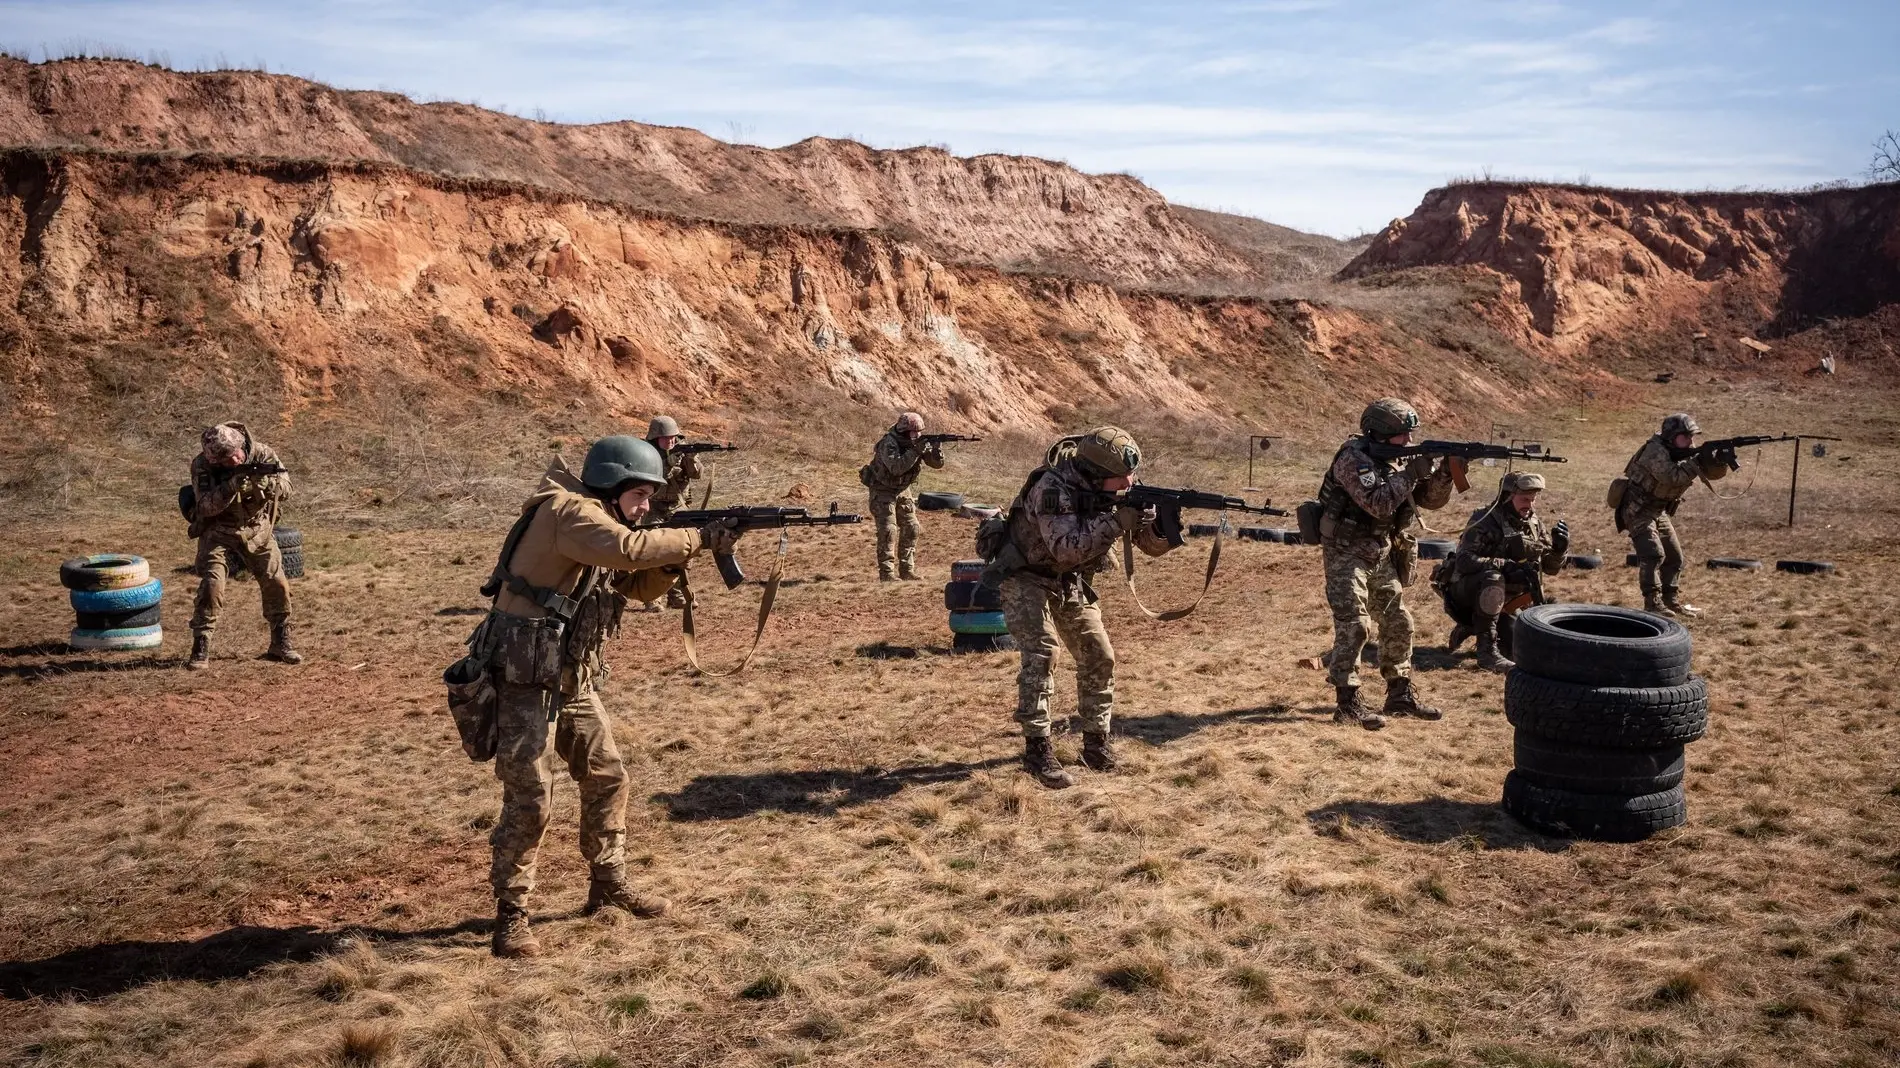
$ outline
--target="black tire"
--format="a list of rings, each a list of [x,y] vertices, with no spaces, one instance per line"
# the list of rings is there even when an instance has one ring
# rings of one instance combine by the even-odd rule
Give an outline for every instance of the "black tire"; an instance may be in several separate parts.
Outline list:
[[[991,635],[953,634],[952,651],[959,654],[970,653],[1003,652],[1015,651],[1017,647],[1012,637],[1007,634]]]
[[[1565,562],[1568,567],[1581,570],[1591,570],[1600,569],[1604,564],[1604,559],[1601,555],[1589,554],[1572,554],[1567,556]]]
[[[1686,823],[1686,799],[1680,786],[1665,791],[1633,796],[1578,793],[1532,785],[1514,770],[1505,778],[1502,808],[1529,828],[1550,835],[1613,842],[1635,842]]]
[[[1198,523],[1188,525],[1188,532],[1189,536],[1206,537],[1212,537],[1219,533],[1220,528],[1219,524],[1204,524]]]
[[[981,559],[961,560],[953,562],[951,566],[951,581],[978,581],[986,565]]]
[[[299,530],[283,527],[275,527],[273,533],[274,538],[280,549],[286,550],[294,548],[300,548],[304,543],[303,536]]]
[[[1820,574],[1834,571],[1836,565],[1830,562],[1805,560],[1777,560],[1776,565],[1776,571],[1798,574]]]
[[[1685,747],[1680,744],[1644,749],[1590,747],[1555,741],[1524,731],[1517,731],[1514,742],[1515,765],[1520,777],[1530,785],[1579,793],[1633,796],[1672,790],[1682,783],[1685,766]]]
[[[161,624],[161,604],[154,603],[146,607],[118,612],[76,612],[75,629],[89,631],[100,631],[138,629]]]
[[[917,509],[924,511],[951,511],[962,507],[964,499],[962,494],[951,492],[926,492],[918,494]]]
[[[1505,682],[1504,709],[1508,721],[1520,730],[1555,741],[1610,748],[1639,749],[1692,742],[1705,734],[1708,722],[1708,696],[1705,681],[1694,675],[1683,685],[1641,688],[1595,687],[1555,681],[1527,673],[1521,665],[1509,673]],[[1514,641],[1521,646],[1525,634],[1520,627]]]
[[[954,581],[944,586],[944,600],[946,608],[953,611],[1000,611],[1002,606],[1000,589],[984,587],[976,581]]]
[[[1549,679],[1589,686],[1649,687],[1682,685],[1689,677],[1692,652],[1690,633],[1678,622],[1633,610],[1600,605],[1553,604],[1528,607],[1516,615],[1515,658],[1522,671]]]
[[[1498,647],[1503,656],[1508,659],[1512,658],[1514,651],[1514,616],[1503,616],[1498,621]],[[1468,619],[1464,623],[1469,626]]]
[[[286,578],[293,579],[301,579],[305,574],[305,567],[302,547],[298,546],[293,548],[280,550],[281,562]]]
[[[1418,558],[1424,560],[1436,560],[1449,558],[1455,551],[1457,543],[1449,539],[1435,538],[1425,538],[1418,542]]]
[[[1761,560],[1742,558],[1726,558],[1719,557],[1707,559],[1706,565],[1709,569],[1759,570],[1764,566]]]
[[[1270,532],[1269,528],[1259,527],[1239,527],[1235,532],[1236,537],[1241,540],[1258,541],[1268,541]]]

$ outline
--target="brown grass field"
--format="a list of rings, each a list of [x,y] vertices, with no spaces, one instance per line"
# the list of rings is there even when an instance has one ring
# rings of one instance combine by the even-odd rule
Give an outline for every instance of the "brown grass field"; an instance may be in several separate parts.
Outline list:
[[[476,591],[507,522],[359,522],[342,506],[292,511],[312,570],[294,589],[306,666],[253,661],[266,642],[253,585],[235,586],[210,673],[185,674],[190,547],[173,515],[122,501],[10,519],[0,533],[0,1057],[19,1065],[1395,1065],[1890,1065],[1900,1058],[1900,787],[1893,530],[1900,519],[1900,422],[1893,396],[1736,388],[1698,398],[1711,432],[1811,430],[1850,439],[1803,465],[1803,523],[1785,529],[1787,445],[1730,479],[1684,505],[1698,671],[1712,683],[1712,729],[1690,752],[1690,825],[1633,847],[1531,834],[1495,807],[1512,756],[1499,679],[1441,651],[1447,623],[1427,590],[1414,591],[1420,686],[1448,715],[1372,733],[1332,725],[1324,676],[1296,665],[1330,643],[1315,549],[1231,542],[1208,602],[1185,622],[1147,623],[1117,582],[1101,583],[1117,651],[1125,771],[1046,793],[1015,768],[1014,656],[952,657],[937,583],[876,584],[866,526],[794,534],[778,613],[754,667],[730,680],[687,673],[672,614],[636,614],[610,648],[606,699],[635,783],[628,843],[639,881],[676,901],[666,919],[609,923],[578,917],[586,873],[574,847],[574,789],[564,782],[534,904],[547,957],[507,963],[489,957],[487,864],[498,786],[455,747],[438,680],[481,606]],[[1632,604],[1636,585],[1601,504],[1601,487],[1672,398],[1650,411],[1550,413],[1550,440],[1572,456],[1546,500],[1609,565],[1551,580],[1562,599]],[[67,653],[60,559],[102,550],[144,553],[167,582],[167,644],[159,657]],[[778,499],[795,480],[851,504],[856,443],[756,453],[716,501]],[[961,450],[928,484],[1000,499],[1032,460],[1026,444],[989,443]],[[1238,490],[1245,471],[1224,444],[1156,445],[1153,479]],[[701,579],[709,660],[734,656],[758,592],[712,593]],[[1282,504],[1306,495],[1332,440],[1286,447],[1261,479]],[[1171,604],[1198,584],[1206,539],[1143,571],[1144,597]],[[1840,566],[1830,577],[1703,571],[1707,555],[1825,557]],[[935,577],[967,552],[970,522],[927,514],[923,565]],[[1482,488],[1429,520],[1454,533]],[[752,535],[741,553],[763,575],[774,539]],[[336,487],[309,487],[310,501],[350,498]]]

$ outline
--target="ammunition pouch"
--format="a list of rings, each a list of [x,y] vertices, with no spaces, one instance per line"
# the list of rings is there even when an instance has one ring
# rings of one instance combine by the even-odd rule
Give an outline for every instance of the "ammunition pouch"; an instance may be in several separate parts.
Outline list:
[[[1626,496],[1630,483],[1628,478],[1620,477],[1610,482],[1606,498],[1606,503],[1613,512],[1619,511]]]
[[[861,467],[858,472],[861,484],[867,488],[875,490],[877,488],[874,479],[871,466],[867,464]]]
[[[987,562],[994,561],[1010,541],[1008,536],[1010,520],[1014,510],[1009,508],[981,521],[976,528],[974,539],[974,549],[978,557]]]
[[[1318,500],[1306,500],[1296,507],[1295,514],[1302,544],[1318,544],[1322,538],[1322,527],[1323,507]]]
[[[1407,531],[1394,536],[1390,549],[1393,569],[1400,586],[1409,588],[1413,584],[1418,558],[1418,543],[1416,537]]]
[[[485,661],[472,653],[454,662],[444,673],[443,679],[447,689],[447,702],[465,753],[473,762],[482,763],[494,758],[498,745],[498,694]]]
[[[566,697],[574,697],[604,683],[608,672],[602,653],[603,642],[618,631],[627,598],[602,583],[584,594],[563,639],[558,688]]]
[[[487,643],[491,651],[487,662],[500,681],[508,684],[558,690],[561,686],[566,647],[566,623],[557,617],[528,618],[494,610],[487,621],[491,631]]]
[[[1027,568],[1027,560],[1013,541],[1005,537],[1002,546],[988,559],[979,580],[982,587],[997,589],[1005,579]]]

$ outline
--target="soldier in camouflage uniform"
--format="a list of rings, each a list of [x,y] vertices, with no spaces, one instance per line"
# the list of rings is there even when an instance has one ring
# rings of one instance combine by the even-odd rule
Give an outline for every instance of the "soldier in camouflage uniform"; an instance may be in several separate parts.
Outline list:
[[[1344,442],[1323,479],[1319,495],[1325,592],[1333,617],[1335,642],[1328,660],[1329,678],[1336,690],[1335,723],[1356,723],[1371,731],[1385,726],[1385,716],[1404,715],[1437,720],[1443,713],[1417,701],[1411,682],[1413,620],[1402,598],[1415,562],[1416,540],[1409,531],[1419,508],[1438,509],[1448,503],[1453,485],[1450,467],[1423,456],[1388,461],[1376,459],[1366,450],[1371,443],[1408,444],[1420,423],[1416,411],[1403,400],[1388,398],[1373,402],[1361,416],[1361,434]],[[1383,715],[1370,712],[1359,695],[1358,665],[1376,618],[1381,671],[1387,687]]]
[[[1477,637],[1477,661],[1484,669],[1505,674],[1515,665],[1499,651],[1499,616],[1508,602],[1524,595],[1538,596],[1542,586],[1526,568],[1554,576],[1562,569],[1569,544],[1568,525],[1560,520],[1548,533],[1535,511],[1536,500],[1547,484],[1542,474],[1512,471],[1501,479],[1499,497],[1488,507],[1473,513],[1454,555],[1434,572],[1434,585],[1439,587],[1454,624],[1446,651],[1454,653],[1466,638]]]
[[[915,545],[920,532],[915,495],[912,488],[924,464],[939,470],[945,464],[940,445],[918,442],[925,424],[920,414],[906,411],[876,444],[872,460],[860,470],[860,479],[869,491],[869,505],[875,524],[880,581],[920,579],[915,566]],[[892,548],[894,523],[896,530],[896,551]]]
[[[1016,717],[1025,735],[1024,768],[1048,788],[1063,788],[1074,781],[1055,756],[1050,737],[1051,670],[1058,642],[1067,647],[1076,664],[1078,714],[1084,725],[1083,763],[1093,770],[1110,771],[1117,765],[1110,742],[1115,654],[1102,621],[1092,577],[1107,568],[1110,549],[1126,533],[1145,554],[1159,556],[1171,548],[1155,529],[1153,512],[1115,504],[1112,495],[1131,486],[1141,455],[1133,437],[1116,427],[1102,427],[1056,443],[1043,466],[1033,472],[1008,510],[1001,543],[993,548],[984,582],[999,582],[1006,628],[1021,650]]]
[[[1721,458],[1696,456],[1693,440],[1700,428],[1688,413],[1675,413],[1664,419],[1659,433],[1651,437],[1626,464],[1621,500],[1616,506],[1617,529],[1628,532],[1640,564],[1639,583],[1647,612],[1691,618],[1700,614],[1699,609],[1681,600],[1678,580],[1685,560],[1671,519],[1685,494],[1699,478],[1712,482],[1725,476],[1730,468]]]
[[[190,463],[193,497],[188,533],[198,539],[196,570],[200,576],[191,623],[193,645],[186,667],[192,671],[209,668],[210,640],[222,612],[224,586],[232,559],[238,559],[256,577],[262,598],[264,616],[271,626],[271,641],[265,658],[288,664],[300,664],[304,658],[292,647],[290,621],[290,589],[273,531],[291,486],[288,474],[233,474],[232,469],[244,464],[282,465],[276,452],[253,438],[244,424],[229,421],[202,431],[200,452]]]
[[[685,498],[689,484],[700,477],[701,472],[695,455],[688,453],[676,453],[672,451],[685,436],[674,417],[660,415],[651,419],[645,439],[660,453],[666,477],[666,483],[655,490],[644,522],[649,525],[657,524],[671,517]],[[681,582],[677,580],[666,592],[666,606],[672,609],[683,609],[688,595]]]
[[[666,899],[636,894],[626,884],[624,848],[627,777],[597,690],[607,673],[602,656],[603,641],[615,632],[628,599],[653,600],[675,580],[673,571],[701,552],[728,552],[739,535],[728,520],[697,530],[638,528],[654,491],[667,481],[657,449],[628,435],[594,442],[578,479],[558,456],[524,506],[484,592],[497,597],[489,615],[470,638],[471,654],[487,664],[498,695],[496,774],[503,787],[502,809],[492,835],[491,879],[498,906],[492,950],[497,956],[536,956],[541,949],[530,928],[524,902],[535,886],[536,856],[551,816],[556,760],[579,785],[581,807],[579,845],[593,872],[585,913],[612,906],[646,918],[666,911]]]

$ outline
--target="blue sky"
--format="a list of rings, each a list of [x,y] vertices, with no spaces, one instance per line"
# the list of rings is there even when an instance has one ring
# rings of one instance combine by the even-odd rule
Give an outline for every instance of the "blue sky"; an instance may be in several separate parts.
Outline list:
[[[486,3],[481,0],[328,0],[320,4],[234,0],[0,0],[0,47],[37,57],[89,48],[163,58],[177,68],[260,65],[346,88],[394,89],[420,99],[457,99],[572,123],[628,118],[699,128],[721,138],[777,147],[816,134],[853,137],[879,147],[942,143],[958,153],[1009,152],[1063,159],[1089,172],[1132,172],[1179,203],[1241,211],[1295,227],[1343,235],[1381,227],[1450,176],[1483,173],[1672,188],[1786,188],[1863,175],[1876,136],[1900,125],[1900,1],[1562,2],[1279,0],[1194,3],[841,2]]]

